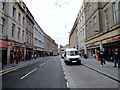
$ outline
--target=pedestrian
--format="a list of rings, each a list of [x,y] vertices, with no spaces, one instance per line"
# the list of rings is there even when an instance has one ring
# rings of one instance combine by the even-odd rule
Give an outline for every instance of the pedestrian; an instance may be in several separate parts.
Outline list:
[[[37,56],[35,53],[35,58],[36,60]]]
[[[113,55],[114,59],[114,62],[113,67],[117,67],[117,63],[118,64],[118,68],[120,68],[120,53],[118,49],[115,49],[115,51]]]
[[[32,60],[33,58],[33,53],[32,55]]]
[[[105,57],[104,52],[102,51],[100,51],[100,56],[101,66],[104,66],[102,65],[106,66]]]
[[[18,66],[18,60],[19,58],[17,52],[14,56],[13,61],[14,59],[13,67],[17,64]]]
[[[113,56],[114,50],[109,50],[109,60],[113,61]]]
[[[101,51],[97,50],[96,57],[96,61],[100,61],[100,52]]]

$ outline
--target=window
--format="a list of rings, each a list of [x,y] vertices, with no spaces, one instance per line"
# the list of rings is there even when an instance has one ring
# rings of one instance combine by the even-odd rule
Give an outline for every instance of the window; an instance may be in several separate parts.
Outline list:
[[[120,2],[114,2],[113,5],[113,12],[114,20],[114,24],[119,24],[120,22],[120,5],[119,4]]]
[[[4,30],[4,23],[5,19],[1,17],[0,20],[0,34],[3,34]]]
[[[22,35],[22,39],[24,42],[24,31],[23,29]]]
[[[93,27],[95,33],[97,31],[97,27],[96,16],[93,18]]]
[[[28,33],[26,33],[26,43],[28,43]]]
[[[21,14],[19,12],[18,16],[18,20],[20,23],[21,19]]]
[[[1,9],[4,10],[5,8],[5,2],[2,2]]]
[[[23,23],[22,23],[24,27],[25,22],[25,18],[23,16]]]
[[[12,32],[11,36],[14,37],[15,28],[15,24],[12,24]]]
[[[84,32],[84,27],[83,30],[83,41],[85,39],[84,36],[85,35]]]
[[[20,39],[20,28],[18,26],[18,39]]]
[[[90,4],[88,9],[89,11],[88,10],[90,16],[91,12],[91,6]]]
[[[86,27],[86,32],[85,30],[86,34],[86,38],[88,38],[88,32],[89,34],[88,25],[86,25],[85,29]]]
[[[89,25],[89,31],[88,35],[91,36],[92,36],[92,22],[90,20]]]
[[[17,16],[16,15],[16,9],[17,8],[13,7],[13,17]]]
[[[107,8],[104,12],[105,16],[105,24],[107,31],[109,28],[109,15],[108,17],[109,13]]]

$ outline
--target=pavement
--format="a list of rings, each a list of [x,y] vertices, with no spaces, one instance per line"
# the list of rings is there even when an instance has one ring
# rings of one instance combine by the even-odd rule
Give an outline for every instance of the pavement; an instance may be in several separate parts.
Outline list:
[[[93,70],[106,76],[119,82],[120,82],[120,74],[119,76],[120,71],[119,73],[120,69],[116,67],[114,69],[113,64],[113,62],[110,62],[106,61],[106,66],[102,66],[101,68],[100,63],[101,62],[94,60],[96,59],[87,59],[81,58],[82,62],[83,65]],[[35,63],[44,57],[40,57],[40,58],[29,60],[27,60],[19,62],[19,65],[18,65],[14,67],[13,68],[13,64],[9,64],[5,65],[3,69],[0,69],[0,74],[7,72],[9,72],[17,68],[18,69],[29,65]]]
[[[17,69],[22,68],[31,64],[33,64],[39,61],[41,59],[38,58],[35,59],[27,60],[19,62],[18,61],[19,64],[14,66],[13,68],[13,63],[11,64],[4,65],[3,70],[1,64],[0,67],[0,74],[5,73],[7,73]],[[42,60],[43,57],[41,57]]]
[[[81,58],[82,62],[83,65],[93,70],[106,76],[110,78],[119,82],[120,82],[120,74],[119,76],[120,72],[120,68],[114,67],[113,66],[113,62],[107,61],[106,62],[106,66],[99,66],[101,65],[100,61],[96,61],[95,59],[87,59]]]

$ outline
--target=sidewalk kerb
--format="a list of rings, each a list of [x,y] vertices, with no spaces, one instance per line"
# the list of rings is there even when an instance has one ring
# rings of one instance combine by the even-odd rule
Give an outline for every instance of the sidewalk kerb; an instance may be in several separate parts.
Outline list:
[[[3,70],[0,71],[0,74],[7,72],[11,72],[11,70],[18,69],[25,67],[29,65],[31,65],[37,62],[39,60],[35,61],[37,60],[33,61],[31,61],[27,63],[19,65],[15,67],[13,67]]]
[[[120,80],[117,79],[117,78],[110,75],[106,73],[94,68],[88,65],[84,64],[83,63],[84,66],[89,68],[97,72],[110,78],[118,82],[120,82]]]

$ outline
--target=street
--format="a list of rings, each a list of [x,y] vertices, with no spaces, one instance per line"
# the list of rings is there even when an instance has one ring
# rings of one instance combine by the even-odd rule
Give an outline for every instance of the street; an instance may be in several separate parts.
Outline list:
[[[40,60],[39,62],[17,70],[4,75],[3,76],[3,88],[64,88],[66,87],[66,83],[61,65],[60,58],[54,57],[49,57],[42,60],[42,61]]]
[[[25,67],[8,73],[3,75],[2,78],[3,82],[2,83],[3,88],[118,88],[118,82],[107,77],[86,67],[83,65],[74,65],[76,64],[70,65],[65,65],[65,64],[62,59],[58,56],[55,56],[51,57],[47,57],[40,59],[42,58],[39,58],[39,62],[35,63]]]

